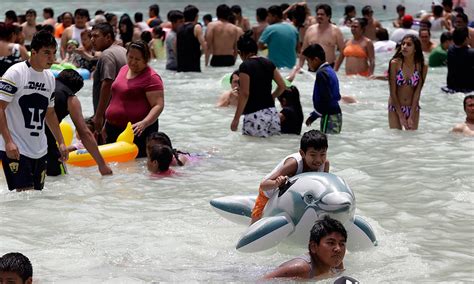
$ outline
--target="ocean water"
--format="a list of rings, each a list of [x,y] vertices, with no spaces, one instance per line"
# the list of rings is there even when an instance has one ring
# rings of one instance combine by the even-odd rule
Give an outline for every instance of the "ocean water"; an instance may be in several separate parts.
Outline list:
[[[204,68],[202,73],[179,74],[165,71],[163,60],[150,63],[163,78],[165,86],[165,109],[160,118],[160,129],[171,136],[175,148],[203,155],[200,160],[183,168],[177,168],[178,176],[164,179],[149,178],[144,159],[112,165],[114,176],[101,177],[95,168],[69,167],[70,175],[63,177],[48,177],[43,192],[8,192],[3,174],[0,175],[0,254],[18,250],[28,256],[33,263],[35,283],[139,283],[162,282],[252,282],[281,263],[307,250],[303,248],[282,245],[264,252],[249,254],[237,252],[234,246],[245,228],[234,224],[218,216],[208,204],[211,199],[222,196],[256,194],[260,180],[285,156],[298,150],[300,136],[282,135],[264,139],[243,136],[238,132],[229,131],[234,109],[217,109],[214,104],[222,91],[220,78],[234,68]],[[355,96],[359,103],[342,106],[344,123],[342,134],[329,136],[328,158],[331,163],[331,172],[344,178],[355,192],[357,200],[357,214],[364,216],[375,230],[379,246],[371,250],[347,254],[345,259],[346,273],[364,283],[397,282],[472,282],[474,277],[474,195],[473,191],[474,139],[451,134],[450,129],[465,118],[462,106],[463,94],[446,95],[439,90],[446,80],[446,68],[429,69],[421,100],[421,114],[419,130],[413,133],[388,129],[387,117],[388,83],[347,76],[339,73],[342,94]],[[58,12],[82,7],[122,12],[145,11],[152,1],[129,2],[26,1],[22,2],[2,1],[0,10],[54,7]],[[314,78],[302,73],[294,83],[300,90],[304,113],[308,114],[312,108],[311,96]],[[86,117],[92,114],[92,81],[88,81],[78,94]],[[239,1],[248,16],[257,7],[279,2]],[[162,16],[171,8],[183,8],[187,2],[179,1],[160,2]],[[219,1],[203,1],[196,4],[204,12],[213,12]],[[382,55],[376,61],[378,75],[386,69],[390,55]],[[386,26],[393,15],[376,6]],[[334,3],[335,15],[341,15],[342,1]]]

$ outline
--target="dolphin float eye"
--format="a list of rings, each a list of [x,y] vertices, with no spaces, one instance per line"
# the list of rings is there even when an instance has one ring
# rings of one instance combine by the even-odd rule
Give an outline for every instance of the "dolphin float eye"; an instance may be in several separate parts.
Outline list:
[[[313,202],[314,198],[315,197],[311,194],[306,194],[303,198],[304,202],[307,204],[311,204]]]

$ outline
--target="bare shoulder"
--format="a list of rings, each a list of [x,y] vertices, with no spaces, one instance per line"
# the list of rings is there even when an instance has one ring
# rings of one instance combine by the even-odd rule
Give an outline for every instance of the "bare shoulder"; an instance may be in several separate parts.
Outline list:
[[[308,278],[311,268],[306,261],[302,259],[296,258],[282,264],[277,268],[275,270],[264,276],[264,279],[280,278],[284,277],[285,278]]]

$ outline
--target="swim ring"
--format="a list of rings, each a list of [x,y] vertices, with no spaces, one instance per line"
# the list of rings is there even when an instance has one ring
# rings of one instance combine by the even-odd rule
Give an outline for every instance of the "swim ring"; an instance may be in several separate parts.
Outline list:
[[[71,63],[70,63],[64,62],[66,63],[58,64],[54,64],[51,66],[51,70],[54,76],[57,77],[62,70],[68,69],[72,69],[78,72],[84,80],[86,80],[90,79],[90,71],[84,68],[78,68],[74,65]]]
[[[108,144],[102,145],[98,147],[99,151],[106,162],[124,162],[129,161],[135,159],[138,154],[138,147],[133,143],[134,137],[133,131],[130,121],[126,128],[118,137],[116,142]],[[89,152],[85,149],[80,149],[69,153],[69,158],[67,162],[72,165],[82,167],[87,167],[92,166],[97,164]]]
[[[226,90],[231,89],[230,76],[233,74],[231,73],[227,73],[229,74],[225,74],[221,79],[221,84],[222,88]],[[287,88],[293,85],[292,84],[292,83],[286,79],[284,77],[283,79]],[[274,90],[277,86],[275,81],[272,81],[272,89]]]

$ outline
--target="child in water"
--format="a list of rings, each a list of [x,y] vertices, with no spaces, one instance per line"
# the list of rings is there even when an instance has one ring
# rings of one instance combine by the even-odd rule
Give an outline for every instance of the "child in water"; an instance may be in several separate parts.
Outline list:
[[[231,74],[230,79],[231,90],[229,90],[225,92],[220,96],[216,105],[219,107],[237,106],[239,93],[240,91],[239,71],[237,70]]]
[[[172,157],[171,166],[184,166],[188,161],[188,157],[191,155],[188,153],[186,153],[173,148],[172,145],[170,138],[163,132],[152,132],[147,138],[147,149],[153,145],[163,145],[167,146],[172,149]]]
[[[263,180],[260,185],[259,194],[256,200],[255,205],[252,211],[252,224],[261,218],[265,206],[268,201],[274,194],[278,193],[279,187],[285,183],[289,177],[306,172],[329,172],[330,163],[326,158],[328,146],[327,136],[319,130],[311,130],[303,134],[300,143],[300,148],[299,152],[290,155],[284,158]]]
[[[300,100],[300,95],[298,90],[295,86],[291,86],[282,93],[278,98],[281,105],[282,109],[279,114],[280,118],[281,128],[281,133],[294,134],[300,135],[304,117]]]
[[[71,152],[82,149],[86,148],[85,147],[82,142],[78,132],[77,133],[77,129],[75,132],[76,140],[76,142],[67,147],[68,151]],[[95,133],[95,130],[92,117],[87,117],[89,118],[85,118],[85,122],[89,130],[93,133]]]
[[[155,144],[147,146],[147,168],[150,173],[155,177],[162,176],[169,176],[175,173],[170,167],[171,162],[173,157],[172,149],[168,146],[164,145]]]

